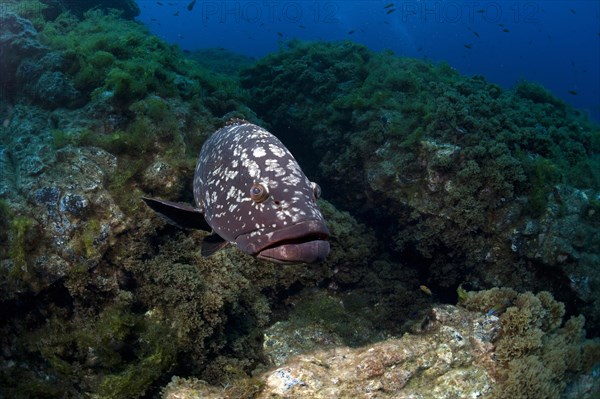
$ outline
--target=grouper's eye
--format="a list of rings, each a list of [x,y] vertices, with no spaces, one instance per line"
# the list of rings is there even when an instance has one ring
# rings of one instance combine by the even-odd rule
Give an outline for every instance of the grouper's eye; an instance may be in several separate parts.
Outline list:
[[[311,182],[311,185],[315,199],[317,199],[321,197],[321,190],[320,186],[316,183],[315,182]]]
[[[266,187],[261,184],[257,183],[254,183],[250,189],[250,196],[253,201],[257,203],[260,203],[264,201],[269,197],[269,193]]]

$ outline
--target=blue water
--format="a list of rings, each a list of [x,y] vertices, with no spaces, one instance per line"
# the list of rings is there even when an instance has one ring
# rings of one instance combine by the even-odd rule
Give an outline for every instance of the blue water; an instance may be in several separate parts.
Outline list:
[[[153,33],[186,50],[221,47],[249,56],[260,57],[277,50],[286,40],[294,38],[309,40],[334,40],[347,39],[366,45],[374,50],[390,49],[399,55],[446,62],[465,75],[484,75],[487,80],[509,88],[522,78],[542,84],[558,97],[600,122],[600,1],[579,1],[326,1],[197,1],[190,7],[191,1],[138,1],[141,11],[138,20],[147,25]]]

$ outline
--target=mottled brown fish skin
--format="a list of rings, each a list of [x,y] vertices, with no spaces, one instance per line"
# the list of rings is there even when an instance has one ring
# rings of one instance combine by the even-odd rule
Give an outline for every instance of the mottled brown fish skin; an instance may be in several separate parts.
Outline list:
[[[194,196],[197,206],[214,232],[227,241],[233,243],[242,251],[273,262],[301,262],[312,263],[324,260],[329,252],[328,229],[316,201],[317,186],[308,179],[293,156],[277,137],[260,127],[242,120],[237,120],[215,132],[204,144],[199,156],[194,179]],[[261,202],[254,201],[250,194],[251,187],[260,185],[268,190],[268,198]]]

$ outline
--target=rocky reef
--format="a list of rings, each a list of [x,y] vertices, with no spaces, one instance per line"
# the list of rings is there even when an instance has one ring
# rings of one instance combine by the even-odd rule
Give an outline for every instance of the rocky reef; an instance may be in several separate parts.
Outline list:
[[[595,334],[600,330],[600,302],[592,292],[599,284],[600,245],[597,215],[600,196],[600,128],[535,83],[522,82],[508,92],[478,76],[463,77],[446,64],[436,65],[383,52],[378,54],[351,42],[313,44],[290,42],[288,50],[267,56],[242,73],[242,85],[249,90],[251,107],[277,130],[285,141],[303,141],[296,156],[314,166],[312,171],[324,185],[338,187],[328,198],[366,224],[377,227],[378,239],[397,259],[408,259],[426,284],[448,300],[456,300],[456,288],[467,281],[472,290],[505,285],[523,291],[551,290],[573,312],[583,312]]]
[[[570,318],[560,329],[564,307],[553,299],[548,292],[519,294],[509,289],[494,289],[487,291],[465,293],[460,307],[449,305],[434,306],[411,331],[398,338],[379,338],[376,342],[357,347],[344,346],[343,339],[335,333],[326,311],[320,314],[322,319],[313,319],[311,327],[300,330],[288,323],[282,327],[278,323],[265,331],[264,350],[275,366],[251,379],[232,380],[230,384],[218,389],[196,379],[174,378],[162,393],[165,399],[227,398],[242,397],[271,398],[446,398],[486,397],[503,398],[592,398],[600,392],[600,384],[597,379],[598,366],[594,363],[600,354],[600,344],[583,340],[583,319],[579,317]],[[580,376],[567,387],[565,374],[576,373]],[[305,317],[291,312],[292,320]],[[306,345],[306,341],[313,342],[312,349]],[[496,312],[482,311],[494,308]]]
[[[352,43],[289,43],[288,47],[253,64],[232,55],[236,65],[218,73],[222,50],[188,55],[150,35],[142,26],[129,20],[135,13],[134,2],[102,2],[100,9],[89,9],[91,2],[10,1],[0,21],[0,398],[93,397],[97,398],[196,397],[504,397],[592,398],[598,395],[599,346],[600,162],[600,128],[538,86],[524,81],[509,92],[478,77],[464,78],[448,67],[374,52]],[[307,173],[323,187],[325,199],[319,202],[331,232],[331,255],[320,265],[278,265],[261,262],[230,248],[202,259],[198,243],[206,233],[184,231],[167,224],[140,202],[144,195],[191,203],[192,177],[199,148],[210,133],[234,116],[269,127],[288,145]],[[203,63],[188,59],[204,55]]]

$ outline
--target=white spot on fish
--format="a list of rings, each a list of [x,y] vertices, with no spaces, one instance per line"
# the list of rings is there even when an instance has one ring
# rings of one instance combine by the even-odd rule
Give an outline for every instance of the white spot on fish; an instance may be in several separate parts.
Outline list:
[[[294,175],[287,175],[281,179],[284,184],[292,186],[296,186],[299,182],[300,184],[301,179]]]
[[[266,155],[266,152],[263,147],[255,147],[253,151],[253,156],[258,158],[262,157]]]
[[[272,154],[276,156],[281,158],[281,157],[285,156],[286,152],[283,148],[280,147],[273,144],[269,144],[269,148]]]
[[[238,175],[238,171],[234,171],[230,170],[225,173],[225,181],[227,181],[231,179],[233,179]],[[217,184],[219,183],[218,181]]]
[[[227,194],[226,199],[227,200],[234,197],[236,193],[237,190],[235,186],[231,186]]]
[[[244,159],[242,163],[242,165],[248,169],[248,173],[250,177],[255,178],[259,177],[260,173],[260,169],[259,166],[254,160],[250,159]]]

